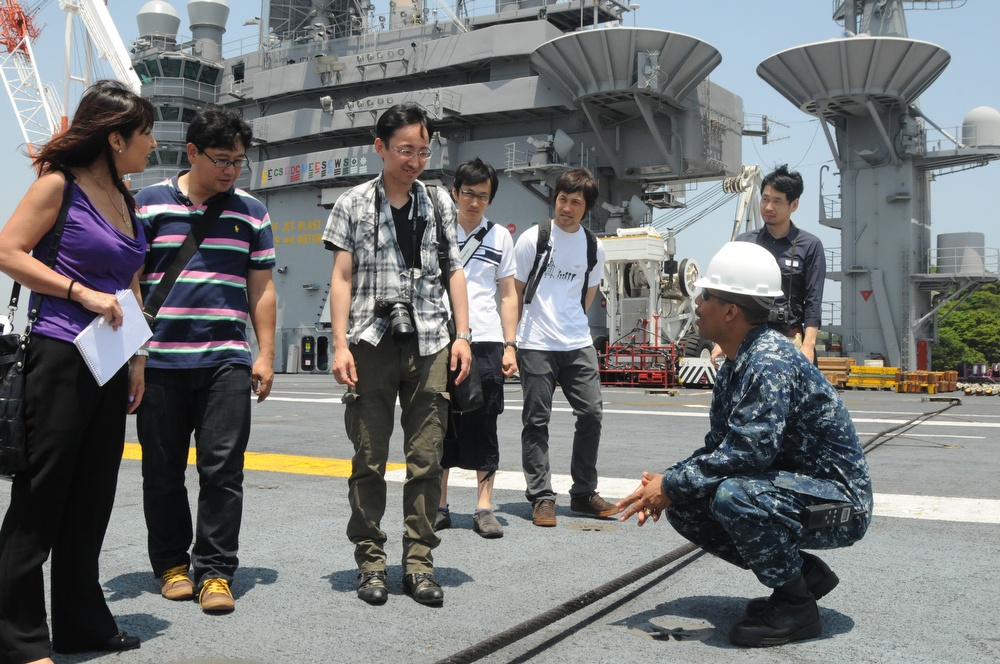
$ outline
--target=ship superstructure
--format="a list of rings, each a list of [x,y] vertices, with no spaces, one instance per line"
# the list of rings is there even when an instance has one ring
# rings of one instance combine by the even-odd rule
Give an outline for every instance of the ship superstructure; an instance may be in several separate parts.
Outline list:
[[[138,187],[171,174],[181,165],[185,121],[198,107],[215,102],[238,107],[253,124],[257,144],[251,152],[254,165],[242,184],[267,204],[275,231],[278,267],[280,370],[328,370],[329,350],[327,299],[331,260],[320,240],[328,209],[346,188],[375,176],[382,166],[372,147],[376,117],[393,104],[413,101],[429,110],[438,128],[423,180],[446,182],[459,163],[479,155],[506,174],[489,216],[517,233],[549,215],[549,188],[563,170],[583,164],[600,178],[601,200],[585,223],[600,233],[643,223],[653,206],[678,205],[679,183],[727,178],[740,172],[743,110],[741,98],[706,79],[722,57],[714,47],[694,37],[666,31],[625,27],[621,21],[629,6],[614,0],[468,0],[450,5],[414,0],[395,0],[387,13],[377,14],[372,3],[354,0],[275,0],[264,6],[261,49],[236,57],[222,59],[220,45],[229,10],[224,0],[192,0],[188,5],[194,39],[177,43],[177,12],[161,1],[147,3],[139,13],[140,34],[134,59],[145,93],[158,106],[158,161],[132,182]],[[650,316],[657,312],[638,311],[621,314],[629,318]]]
[[[375,176],[382,167],[372,145],[378,114],[397,102],[419,102],[435,118],[438,130],[423,180],[447,183],[458,163],[480,155],[506,175],[489,215],[517,234],[550,214],[549,189],[562,171],[582,164],[599,176],[601,199],[585,223],[605,237],[610,261],[605,272],[606,305],[590,310],[595,335],[626,336],[654,345],[691,336],[696,263],[676,257],[676,239],[646,230],[654,210],[684,206],[688,184],[725,180],[734,194],[754,179],[742,161],[743,109],[742,98],[707,79],[722,57],[715,47],[691,35],[624,25],[631,6],[617,0],[393,0],[378,7],[366,0],[273,0],[262,5],[260,44],[244,53],[223,53],[222,40],[230,9],[224,0],[189,0],[191,40],[178,41],[178,13],[166,2],[154,0],[141,8],[133,61],[144,92],[159,109],[157,162],[132,181],[135,188],[170,175],[183,165],[186,121],[208,102],[240,108],[254,126],[253,166],[240,182],[269,206],[277,244],[279,309],[278,371],[327,371],[330,358],[328,298],[331,259],[320,241],[328,210],[347,188]],[[950,232],[930,241],[930,178],[1000,158],[1000,112],[975,108],[959,136],[929,147],[929,127],[938,128],[920,112],[917,100],[950,61],[943,48],[907,37],[903,6],[946,5],[946,1],[853,0],[835,5],[834,19],[844,23],[844,37],[781,51],[761,64],[757,73],[803,111],[819,118],[837,167],[820,184],[825,224],[842,230],[842,248],[829,247],[832,278],[842,283],[839,325],[823,325],[843,338],[843,350],[859,361],[877,356],[908,371],[927,367],[939,309],[951,288],[958,298],[997,278],[995,255],[984,255],[981,236]],[[686,350],[704,350],[695,339]]]
[[[833,329],[843,335],[843,351],[859,360],[876,357],[907,372],[930,368],[930,343],[937,339],[937,313],[944,304],[967,297],[982,285],[1000,279],[997,250],[985,250],[983,233],[964,233],[952,228],[938,236],[936,245],[931,241],[930,186],[933,178],[1000,159],[1000,111],[982,106],[967,113],[960,136],[949,135],[921,112],[917,98],[932,85],[951,60],[948,52],[935,44],[908,38],[903,5],[955,7],[953,0],[909,2],[902,0],[850,0],[840,3],[834,17],[844,22],[844,37],[787,49],[768,58],[756,69],[759,75],[802,111],[819,118],[839,174],[839,195],[830,207],[823,206],[822,224],[841,230],[842,250],[829,277],[841,282],[842,324]],[[939,141],[927,140],[936,129]]]

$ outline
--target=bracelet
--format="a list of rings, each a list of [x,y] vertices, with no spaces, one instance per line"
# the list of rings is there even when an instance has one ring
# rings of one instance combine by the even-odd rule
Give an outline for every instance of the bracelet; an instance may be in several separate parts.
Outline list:
[[[72,297],[71,297],[73,286],[77,284],[77,282],[75,279],[71,280],[69,286],[67,290],[67,294],[66,299],[72,301]]]

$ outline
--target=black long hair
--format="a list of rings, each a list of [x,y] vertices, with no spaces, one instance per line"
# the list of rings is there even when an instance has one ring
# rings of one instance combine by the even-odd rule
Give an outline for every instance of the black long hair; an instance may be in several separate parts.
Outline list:
[[[54,171],[65,172],[74,167],[85,168],[103,155],[113,180],[129,206],[134,208],[134,199],[122,180],[122,175],[117,172],[112,149],[108,138],[112,132],[119,132],[127,141],[138,132],[143,132],[151,128],[155,120],[155,110],[152,104],[121,83],[113,80],[102,80],[95,83],[86,90],[80,101],[71,123],[67,130],[55,136],[39,150],[32,163],[40,175]]]

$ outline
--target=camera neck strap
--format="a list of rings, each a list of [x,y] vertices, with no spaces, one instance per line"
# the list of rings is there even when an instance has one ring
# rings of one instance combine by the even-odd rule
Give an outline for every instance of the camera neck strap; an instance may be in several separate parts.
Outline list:
[[[377,258],[379,234],[379,227],[381,212],[381,194],[377,180],[374,185],[374,210],[373,249],[374,268],[373,279],[373,298],[377,303],[378,295],[378,263]]]
[[[382,208],[382,196],[378,180],[374,184],[374,216],[373,239],[373,256],[375,260],[372,291],[374,299],[378,301],[378,267],[377,256],[379,245],[379,231]],[[411,237],[413,256],[415,262],[419,249],[419,238],[417,232],[418,227],[417,202],[415,195],[411,199],[410,219],[411,223]],[[415,183],[410,193],[417,191]]]
[[[796,236],[792,242],[791,253],[788,266],[789,270],[788,275],[788,291],[787,300],[788,310],[791,315],[797,322],[801,323],[798,318],[793,306],[793,292],[795,261],[796,260],[795,255],[798,237],[798,233],[796,228]]]

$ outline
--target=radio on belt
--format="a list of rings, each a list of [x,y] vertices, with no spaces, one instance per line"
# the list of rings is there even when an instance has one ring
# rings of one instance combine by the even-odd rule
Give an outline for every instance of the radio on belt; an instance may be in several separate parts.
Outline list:
[[[862,513],[849,503],[827,503],[804,507],[799,518],[807,530],[815,530],[827,527],[843,526],[849,523],[852,518]]]

